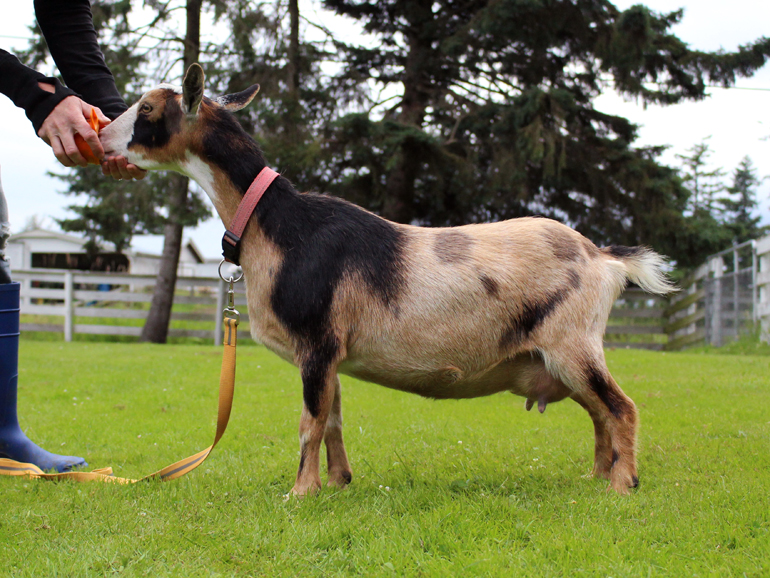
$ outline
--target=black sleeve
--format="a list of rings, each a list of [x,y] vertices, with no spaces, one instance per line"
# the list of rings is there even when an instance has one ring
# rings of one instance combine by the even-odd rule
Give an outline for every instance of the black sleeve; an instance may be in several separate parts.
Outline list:
[[[43,33],[52,56],[67,86],[77,92],[85,102],[100,108],[108,118],[114,119],[128,108],[119,93],[112,75],[99,48],[89,0],[35,0],[34,4],[37,21]]]
[[[15,56],[0,49],[0,93],[4,94],[10,98],[16,106],[24,109],[28,118],[32,121],[36,134],[44,121],[54,108],[67,96],[76,95],[74,91],[65,87],[56,78],[46,77],[40,73],[23,65]],[[50,93],[38,87],[38,82],[51,84],[55,89],[55,93]]]

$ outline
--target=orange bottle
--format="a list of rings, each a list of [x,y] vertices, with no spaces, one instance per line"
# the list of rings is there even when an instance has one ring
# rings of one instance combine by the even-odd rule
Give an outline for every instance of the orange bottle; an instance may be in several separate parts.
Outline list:
[[[74,136],[75,142],[80,152],[88,162],[90,164],[100,164],[100,160],[96,157],[91,149],[81,135],[75,134]],[[88,122],[89,124],[98,134],[101,127],[100,122],[94,109],[92,107],[90,118]]]

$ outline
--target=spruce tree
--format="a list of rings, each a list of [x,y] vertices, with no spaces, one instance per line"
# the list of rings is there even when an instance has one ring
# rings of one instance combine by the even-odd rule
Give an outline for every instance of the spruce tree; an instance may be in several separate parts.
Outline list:
[[[708,166],[712,152],[707,142],[708,138],[687,150],[688,154],[677,154],[676,156],[683,164],[683,183],[690,193],[689,204],[689,209],[693,214],[704,212],[715,216],[719,205],[718,198],[726,189],[722,179],[727,175],[722,168],[712,168]]]
[[[769,227],[760,225],[761,217],[755,214],[758,204],[756,196],[757,189],[761,181],[750,158],[746,155],[733,172],[732,185],[726,189],[729,197],[721,200],[725,225],[732,234],[733,242],[739,243],[758,238],[766,232]]]
[[[684,243],[681,234],[700,235],[682,222],[688,194],[674,170],[659,164],[660,147],[635,147],[637,127],[625,119],[595,109],[594,98],[607,89],[646,104],[672,104],[706,97],[706,84],[732,85],[738,76],[748,76],[764,64],[770,52],[770,39],[762,38],[735,51],[710,53],[692,49],[670,31],[683,17],[682,10],[659,14],[639,4],[623,12],[606,0],[496,0],[389,0],[377,2],[354,0],[325,0],[323,5],[362,24],[380,43],[375,47],[345,44],[345,79],[369,83],[399,97],[374,107],[379,116],[366,111],[341,117],[327,142],[330,189],[398,221],[442,225],[499,219],[536,213],[562,219],[599,243],[650,244],[686,265],[703,257],[688,250],[701,244],[696,238]]]

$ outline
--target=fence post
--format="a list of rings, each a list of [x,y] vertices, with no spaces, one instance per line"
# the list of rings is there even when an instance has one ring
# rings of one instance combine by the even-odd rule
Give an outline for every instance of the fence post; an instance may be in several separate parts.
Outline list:
[[[709,263],[709,268],[713,275],[714,289],[712,303],[712,309],[710,318],[711,332],[710,344],[717,347],[722,346],[722,310],[722,279],[724,271],[724,261],[721,255],[711,259]]]
[[[20,302],[22,307],[26,305],[31,305],[32,303],[31,299],[29,296],[31,288],[31,279],[27,277],[24,277],[21,282],[21,298]]]
[[[751,240],[751,265],[752,269],[751,272],[752,280],[751,278],[752,290],[752,322],[754,331],[758,329],[757,325],[759,320],[759,295],[757,283],[758,264],[757,245],[756,240]]]
[[[224,316],[223,312],[225,305],[225,297],[227,289],[227,286],[224,280],[220,278],[218,281],[216,297],[215,327],[214,330],[214,342],[217,347],[223,344],[223,322]]]
[[[739,328],[740,324],[740,312],[739,289],[739,272],[740,268],[738,250],[734,245],[733,250],[733,325],[734,339],[737,340],[740,334]]]
[[[770,286],[767,282],[767,277],[770,272],[770,235],[758,241],[756,245],[756,257],[758,262],[757,275],[757,282],[758,322],[760,329],[761,340],[765,342],[770,342]]]
[[[71,342],[73,338],[73,329],[74,313],[73,309],[74,297],[74,291],[73,272],[68,270],[64,274],[64,338],[65,342]]]

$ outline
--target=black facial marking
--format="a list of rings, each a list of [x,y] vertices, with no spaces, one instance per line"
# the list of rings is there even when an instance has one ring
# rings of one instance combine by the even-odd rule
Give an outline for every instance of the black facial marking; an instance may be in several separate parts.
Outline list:
[[[614,245],[601,249],[605,252],[609,254],[614,257],[619,258],[631,257],[636,256],[644,252],[644,248],[640,247],[614,246]]]
[[[339,343],[335,338],[328,336],[317,342],[313,342],[307,359],[301,363],[301,373],[303,384],[303,399],[306,407],[313,417],[317,418],[320,412],[321,397],[327,383],[331,364],[339,350]]]
[[[134,124],[134,130],[131,140],[127,145],[129,149],[133,146],[139,145],[149,149],[156,148],[162,148],[168,144],[173,134],[178,133],[181,129],[182,110],[175,98],[176,94],[172,89],[161,89],[165,97],[165,106],[163,114],[156,120],[150,120],[146,115],[139,113]]]
[[[601,371],[590,364],[585,371],[589,386],[605,405],[613,416],[620,418],[626,411],[626,403],[624,399],[618,395],[616,388],[610,384]]]
[[[435,253],[442,262],[449,263],[456,263],[467,259],[474,242],[473,238],[463,232],[449,229],[436,233],[433,249]]]
[[[519,311],[512,316],[505,331],[500,340],[499,345],[501,349],[507,348],[514,344],[524,341],[538,325],[542,323],[565,298],[569,292],[569,289],[564,289],[547,296],[544,300],[524,303]]]
[[[490,297],[498,297],[499,293],[499,287],[498,282],[484,274],[481,273],[480,280],[485,289],[487,293]]]
[[[581,279],[579,274],[574,270],[569,270],[568,273],[570,286],[574,289],[579,289],[581,285]]]
[[[163,115],[165,120],[165,124],[168,131],[172,135],[181,131],[181,127],[184,114],[180,105],[176,98],[170,95],[166,102]],[[172,91],[168,91],[172,94],[176,94]]]
[[[582,255],[578,244],[572,236],[566,231],[562,229],[553,229],[547,231],[545,235],[556,258],[562,261],[575,261],[581,259]]]

